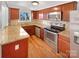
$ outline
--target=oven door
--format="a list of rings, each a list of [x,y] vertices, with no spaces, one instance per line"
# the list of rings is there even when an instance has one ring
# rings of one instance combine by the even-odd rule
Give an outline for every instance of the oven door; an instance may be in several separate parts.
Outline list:
[[[58,43],[58,33],[53,32],[45,29],[44,32],[44,39],[47,44],[53,49],[52,51],[56,53],[58,52],[57,48],[58,49],[57,41]]]
[[[45,40],[48,39],[48,40],[53,42],[53,44],[57,44],[57,40],[58,34],[56,33],[45,29]]]

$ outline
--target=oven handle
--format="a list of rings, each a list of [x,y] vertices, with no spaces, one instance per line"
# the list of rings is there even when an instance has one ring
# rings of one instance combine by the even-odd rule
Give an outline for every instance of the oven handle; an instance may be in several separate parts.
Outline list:
[[[56,34],[58,33],[52,32],[50,31],[45,29],[45,32],[48,32],[52,34]]]

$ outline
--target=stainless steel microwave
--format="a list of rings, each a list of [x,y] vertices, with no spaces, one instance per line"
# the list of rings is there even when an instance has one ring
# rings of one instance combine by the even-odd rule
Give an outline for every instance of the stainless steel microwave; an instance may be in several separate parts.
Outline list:
[[[61,21],[61,12],[50,12],[48,15],[48,19],[51,20],[57,20]]]

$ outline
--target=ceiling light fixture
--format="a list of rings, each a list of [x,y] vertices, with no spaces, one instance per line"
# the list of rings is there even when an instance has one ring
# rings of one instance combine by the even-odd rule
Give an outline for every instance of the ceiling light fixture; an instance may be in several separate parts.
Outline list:
[[[33,0],[32,5],[36,6],[40,3],[38,1],[34,1]]]

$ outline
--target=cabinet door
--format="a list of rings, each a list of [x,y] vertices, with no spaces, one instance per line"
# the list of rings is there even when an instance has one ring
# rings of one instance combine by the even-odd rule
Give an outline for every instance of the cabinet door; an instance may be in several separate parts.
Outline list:
[[[44,29],[40,28],[40,37],[43,41],[44,39]]]
[[[14,42],[7,44],[6,44],[2,46],[2,57],[5,58],[23,58],[28,57],[28,42],[27,38],[25,39],[24,39]]]
[[[75,2],[71,2],[73,3],[70,3],[62,5],[62,20],[65,21],[69,21],[70,13],[70,11],[75,10],[76,10],[77,6],[75,5],[78,3]]]
[[[35,26],[33,25],[29,25],[31,26],[25,26],[23,27],[26,32],[28,32],[29,35],[35,35]]]
[[[69,50],[70,52],[70,45],[68,41],[65,41],[69,38],[63,38],[63,36],[59,36],[59,53],[63,55],[65,57],[69,57],[70,55]]]
[[[42,20],[44,15],[42,14],[44,13],[39,13],[39,19]]]
[[[39,12],[37,11],[32,11],[32,19],[39,19]]]
[[[62,16],[63,14],[62,20],[65,21],[69,21],[69,12],[71,11],[63,11],[63,12]]]

